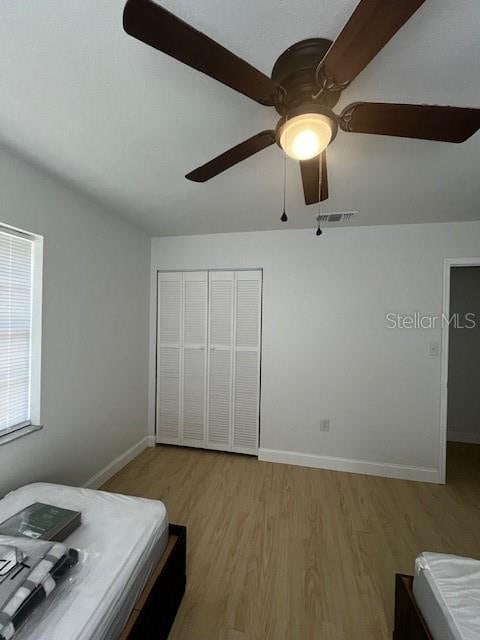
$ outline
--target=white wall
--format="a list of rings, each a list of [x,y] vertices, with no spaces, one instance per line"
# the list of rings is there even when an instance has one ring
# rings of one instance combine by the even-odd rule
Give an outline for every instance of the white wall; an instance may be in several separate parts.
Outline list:
[[[155,269],[264,268],[264,293],[261,420],[261,457],[296,463],[439,481],[439,458],[440,357],[428,356],[428,343],[441,340],[441,330],[387,330],[385,314],[422,312],[442,315],[443,257],[474,256],[480,254],[480,222],[468,223],[345,228],[328,230],[318,239],[312,230],[299,230],[152,239],[152,293],[155,289]],[[154,420],[154,313],[151,307],[150,382],[150,430]],[[331,419],[331,431],[323,434],[319,429],[320,418]]]
[[[0,148],[0,221],[44,236],[43,356],[42,367],[42,419],[45,429],[0,447],[0,494],[12,488],[31,481],[51,481],[81,484],[147,435],[147,424],[148,276],[149,240],[145,234],[4,148]]]
[[[454,441],[480,443],[480,360],[480,267],[452,267],[451,275],[450,315],[458,314],[460,324],[456,327],[452,324],[449,331],[448,394],[448,411],[447,415],[448,439]],[[475,325],[467,329],[470,324],[467,320],[473,318],[466,314],[473,314]]]

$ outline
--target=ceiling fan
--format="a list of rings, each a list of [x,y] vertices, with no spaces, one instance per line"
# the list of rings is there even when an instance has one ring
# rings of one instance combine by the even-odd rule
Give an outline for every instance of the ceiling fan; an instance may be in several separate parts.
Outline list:
[[[328,199],[328,186],[326,149],[336,136],[339,128],[344,131],[460,143],[472,136],[480,127],[480,109],[421,105],[357,102],[347,106],[339,116],[332,112],[343,90],[347,87],[426,0],[361,0],[347,23],[335,41],[319,38],[303,40],[288,48],[277,60],[269,77],[162,7],[153,0],[127,0],[123,19],[124,29],[128,34],[227,85],[261,104],[274,107],[280,116],[276,129],[263,131],[244,141],[186,175],[189,180],[204,182],[269,146],[275,143],[289,156],[300,161],[301,173],[306,205]]]

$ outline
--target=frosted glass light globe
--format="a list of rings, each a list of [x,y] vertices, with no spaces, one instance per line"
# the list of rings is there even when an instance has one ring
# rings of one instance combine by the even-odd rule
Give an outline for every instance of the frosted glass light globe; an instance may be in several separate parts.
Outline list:
[[[289,156],[297,160],[305,160],[310,159],[320,154],[328,145],[332,138],[332,128],[329,118],[321,114],[306,113],[295,117],[285,123],[282,128],[280,134],[280,145]]]

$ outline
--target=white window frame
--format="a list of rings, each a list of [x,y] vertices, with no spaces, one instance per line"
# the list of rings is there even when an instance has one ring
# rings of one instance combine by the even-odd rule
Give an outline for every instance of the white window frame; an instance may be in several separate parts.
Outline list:
[[[32,242],[33,277],[32,282],[32,317],[31,350],[30,397],[30,421],[4,429],[0,430],[0,446],[41,429],[43,425],[41,419],[41,365],[42,343],[42,304],[43,282],[43,237],[38,235],[0,222],[0,232],[25,238]]]

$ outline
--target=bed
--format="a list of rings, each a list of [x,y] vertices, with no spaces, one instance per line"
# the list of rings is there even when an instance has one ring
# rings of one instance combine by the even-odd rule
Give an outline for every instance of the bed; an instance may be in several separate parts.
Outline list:
[[[396,580],[394,640],[478,640],[480,636],[480,560],[450,555],[426,552],[417,557],[415,576],[397,575]]]
[[[72,572],[70,579],[60,586],[51,601],[39,608],[16,635],[15,640],[98,640],[150,638],[151,629],[155,628],[155,638],[160,640],[167,637],[185,589],[185,566],[186,532],[184,527],[169,524],[165,506],[157,501],[53,484],[38,483],[29,485],[12,492],[0,501],[0,522],[34,502],[44,502],[82,512],[82,525],[68,537],[66,543],[71,547],[83,550],[82,562]]]

